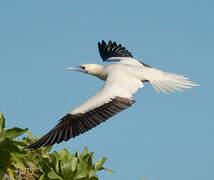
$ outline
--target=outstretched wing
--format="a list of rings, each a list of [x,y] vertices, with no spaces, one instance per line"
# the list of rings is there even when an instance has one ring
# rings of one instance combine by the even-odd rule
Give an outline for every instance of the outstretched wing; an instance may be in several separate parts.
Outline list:
[[[138,90],[138,88],[142,87],[142,82],[138,80],[134,79],[126,79],[126,81],[122,80],[124,76],[123,72],[117,71],[110,73],[102,90],[95,95],[83,104],[78,107],[71,112],[64,116],[60,121],[53,129],[40,139],[26,148],[31,148],[35,149],[44,146],[51,145],[62,142],[62,141],[66,141],[79,135],[95,127],[106,120],[131,106],[135,101],[132,94]],[[128,84],[127,81],[133,82]]]
[[[132,54],[120,44],[118,46],[116,42],[109,41],[107,45],[103,39],[102,42],[98,42],[98,47],[100,55],[104,62],[105,61],[125,61],[127,63],[128,61],[130,65],[130,63],[134,63],[134,61],[136,61],[146,67],[151,67],[151,66],[143,62],[137,60],[133,58]]]
[[[36,149],[42,146],[52,145],[56,143],[59,143],[63,141],[67,141],[71,138],[73,138],[95,127],[101,123],[105,121],[114,115],[126,109],[131,106],[132,103],[134,103],[134,100],[132,99],[116,97],[109,102],[102,105],[87,112],[83,113],[73,114],[69,113],[64,116],[60,121],[53,129],[40,139],[34,143],[27,147],[30,148]]]
[[[99,41],[98,43],[98,47],[100,55],[104,62],[105,61],[111,61],[111,59],[115,59],[115,58],[117,59],[121,57],[133,57],[131,53],[122,46],[120,43],[118,46],[116,42],[109,41],[107,45],[104,40],[100,43]]]

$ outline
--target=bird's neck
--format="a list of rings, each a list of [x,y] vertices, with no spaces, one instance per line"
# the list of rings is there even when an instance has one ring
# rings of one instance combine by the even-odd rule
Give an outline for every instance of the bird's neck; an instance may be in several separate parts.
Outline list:
[[[101,65],[96,65],[96,68],[92,70],[94,71],[88,73],[99,78],[100,79],[105,81],[106,79],[105,67]]]

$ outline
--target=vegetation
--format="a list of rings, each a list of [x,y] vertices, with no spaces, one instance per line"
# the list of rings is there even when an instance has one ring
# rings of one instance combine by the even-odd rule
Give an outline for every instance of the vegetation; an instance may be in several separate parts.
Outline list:
[[[28,130],[29,129],[23,129],[16,127],[9,129],[5,129],[5,119],[2,113],[0,113],[0,175],[0,179],[7,180],[15,180],[19,179],[24,180],[68,180],[98,180],[98,176],[96,174],[98,171],[103,170],[112,173],[112,171],[103,167],[104,162],[105,164],[106,158],[104,157],[102,158],[95,163],[93,163],[93,157],[94,153],[92,152],[89,153],[87,148],[85,147],[83,152],[79,156],[77,152],[71,155],[67,149],[62,149],[59,153],[55,151],[52,153],[50,152],[53,147],[45,147],[35,150],[24,149],[25,147],[36,141],[39,137],[32,137]],[[20,140],[15,138],[27,132],[27,137]]]

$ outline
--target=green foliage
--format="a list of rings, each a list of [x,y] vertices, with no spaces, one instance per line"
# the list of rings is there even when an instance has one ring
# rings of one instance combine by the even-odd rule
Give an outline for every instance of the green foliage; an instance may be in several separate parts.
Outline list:
[[[104,162],[105,162],[106,158],[103,158],[94,164],[93,163],[93,154],[95,153],[88,153],[88,149],[85,147],[83,152],[79,157],[77,152],[76,152],[72,155],[71,156],[67,149],[62,149],[58,154],[55,150],[55,152],[51,154],[51,159],[49,162],[49,167],[45,168],[45,174],[42,175],[42,180],[57,179],[63,180],[63,179],[84,180],[98,180],[98,178],[96,174],[97,172],[103,169],[106,170],[103,166]],[[108,170],[106,171],[113,172],[109,170]]]
[[[62,180],[66,179],[73,180],[98,180],[96,173],[101,170],[104,170],[108,172],[112,173],[112,171],[104,168],[103,165],[107,159],[105,157],[99,160],[95,163],[93,163],[93,157],[94,153],[92,152],[89,153],[87,148],[85,147],[83,152],[78,156],[77,152],[71,155],[67,149],[62,149],[59,153],[55,151],[52,153],[50,153],[52,146],[45,147],[35,150],[29,150],[25,148],[27,146],[36,141],[39,138],[35,137],[33,138],[27,129],[16,128],[6,129],[5,126],[5,119],[1,112],[0,115],[0,175],[0,179],[9,179],[14,180],[18,179],[35,180]],[[15,138],[25,133],[28,132],[27,137],[19,141]]]
[[[14,172],[16,171],[16,167],[25,167],[21,165],[23,165],[23,161],[24,155],[25,153],[20,150],[19,147],[20,142],[13,140],[14,138],[23,134],[28,131],[27,130],[27,129],[16,128],[8,129],[5,128],[5,119],[2,113],[0,113],[0,163],[0,178],[1,180],[4,176],[5,172],[12,178],[10,179],[15,179]]]

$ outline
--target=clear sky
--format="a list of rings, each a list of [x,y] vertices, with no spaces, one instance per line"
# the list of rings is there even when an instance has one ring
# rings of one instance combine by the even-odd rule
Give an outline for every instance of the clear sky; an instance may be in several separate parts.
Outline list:
[[[99,173],[100,180],[137,180],[141,177],[146,176],[153,180],[189,180],[214,179],[213,169],[214,165],[214,134],[213,95],[214,87],[213,83],[214,49],[214,2],[210,0],[187,0],[173,1],[169,0],[155,1],[142,0],[122,1],[107,0],[73,1],[40,0],[34,1],[25,0],[21,1],[0,1],[0,109],[7,119],[7,126],[12,127],[16,126],[24,128],[28,127],[32,133],[41,136],[55,126],[58,120],[68,112],[86,100],[102,87],[103,82],[91,76],[75,72],[64,71],[65,67],[88,63],[96,63],[105,65],[99,56],[96,42],[103,40],[114,40],[126,46],[136,58],[140,59],[154,67],[166,71],[185,75],[193,81],[197,82],[202,86],[187,90],[183,93],[176,93],[168,95],[157,94],[148,83],[135,95],[136,103],[129,109],[119,114],[92,130],[70,141],[54,146],[54,151],[63,148],[68,148],[71,152],[82,151],[84,146],[88,147],[90,151],[94,151],[96,159],[104,156],[108,157],[105,167],[116,171],[113,175],[103,172]]]

